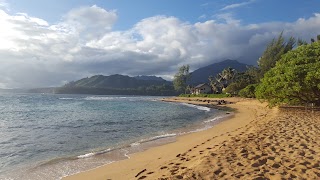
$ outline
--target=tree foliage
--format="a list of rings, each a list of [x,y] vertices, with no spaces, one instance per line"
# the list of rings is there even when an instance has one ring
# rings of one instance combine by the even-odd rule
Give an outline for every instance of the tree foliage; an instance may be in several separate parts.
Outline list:
[[[247,70],[247,71],[241,73],[237,73],[232,83],[226,87],[225,92],[227,93],[234,94],[238,94],[240,90],[251,84],[254,84],[259,82],[259,69],[254,67],[249,67]]]
[[[280,59],[282,55],[293,49],[293,46],[294,48],[296,42],[295,38],[291,37],[290,37],[288,41],[286,42],[283,36],[283,33],[281,33],[277,39],[273,39],[270,44],[269,43],[263,54],[258,61],[259,68],[261,69],[262,76],[269,70],[273,67],[275,66],[276,62]]]
[[[297,42],[297,46],[306,45],[308,44],[307,41],[303,40],[299,38]]]
[[[251,84],[247,86],[243,89],[241,91],[240,89],[239,96],[247,98],[255,98],[255,90],[257,86],[257,84]]]
[[[179,92],[185,92],[186,94],[187,86],[188,88],[187,82],[190,78],[191,76],[189,72],[189,65],[184,65],[180,67],[178,72],[175,74],[173,82],[174,86],[174,89]]]
[[[282,57],[276,64],[276,66],[266,73],[260,84],[257,88],[256,93],[257,98],[267,100],[271,106],[279,105],[284,104],[294,105],[299,104],[306,104],[313,103],[316,105],[320,105],[320,42],[316,42],[309,44],[300,46],[296,49],[291,51],[284,55]]]
[[[234,69],[229,67],[229,68],[224,69],[222,72],[217,74],[216,77],[214,77],[210,76],[209,78],[210,84],[212,88],[213,92],[217,93],[221,93],[223,89],[230,85],[234,80],[237,74],[237,71]]]

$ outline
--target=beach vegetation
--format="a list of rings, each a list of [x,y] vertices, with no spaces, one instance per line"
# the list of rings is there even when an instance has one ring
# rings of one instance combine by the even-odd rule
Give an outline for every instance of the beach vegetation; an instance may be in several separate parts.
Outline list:
[[[189,78],[190,80],[191,74],[189,72],[189,65],[184,65],[180,67],[178,71],[175,75],[173,81],[174,89],[179,92],[183,92],[186,93],[188,89],[188,83],[187,85]]]
[[[253,98],[257,97],[255,95],[256,88],[258,84],[251,84],[247,86],[246,87],[239,91],[239,95],[240,97],[249,98]]]
[[[295,46],[296,42],[295,38],[291,37],[290,37],[288,41],[285,40],[283,36],[283,31],[278,37],[273,39],[267,46],[261,57],[259,58],[258,63],[259,68],[261,73],[259,78],[263,77],[264,74],[272,68],[273,68],[278,60],[280,60],[281,56],[285,54],[289,51],[293,49]]]
[[[237,73],[237,75],[235,77],[233,82],[225,88],[225,93],[229,93],[235,95],[237,95],[240,91],[246,87],[251,84],[255,84],[259,82],[259,78],[258,77],[259,73],[259,69],[255,67],[249,67],[246,72]]]
[[[210,76],[209,78],[210,86],[211,86],[214,93],[220,93],[227,87],[232,83],[237,75],[237,71],[234,69],[230,67],[229,68],[225,68],[222,72],[217,74],[216,77],[214,77]]]
[[[259,99],[263,99],[268,101],[270,106],[285,104],[290,105],[307,105],[311,104],[319,106],[320,104],[320,41],[306,45],[302,45],[298,47],[294,50],[290,51],[283,55],[281,59],[275,63],[275,67],[266,72],[264,76],[261,80],[261,83],[257,86],[255,95]]]
[[[179,97],[187,97],[194,98],[198,97],[213,98],[221,98],[230,97],[233,95],[229,94],[222,93],[220,94],[196,94],[198,95],[194,94],[180,94]]]

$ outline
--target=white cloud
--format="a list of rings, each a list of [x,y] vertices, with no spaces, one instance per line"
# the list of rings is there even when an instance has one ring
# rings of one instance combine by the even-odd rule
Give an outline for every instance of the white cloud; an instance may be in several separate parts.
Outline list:
[[[0,0],[0,9],[7,10],[9,9],[9,5],[6,0]]]
[[[50,24],[44,20],[24,14],[11,14],[0,10],[0,87],[36,87],[58,85],[69,81],[96,74],[103,74],[108,75],[117,73],[131,75],[160,75],[169,79],[182,64],[190,64],[193,69],[226,59],[236,59],[249,64],[254,64],[263,51],[266,44],[283,30],[285,36],[292,36],[308,39],[317,35],[320,24],[320,13],[306,19],[302,18],[292,23],[273,22],[257,24],[243,25],[230,14],[217,15],[215,20],[210,20],[193,24],[182,21],[176,17],[158,16],[146,18],[138,22],[130,29],[123,31],[113,31],[113,26],[117,19],[117,11],[108,11],[96,6],[75,8],[65,15],[59,23]]]
[[[224,23],[229,24],[240,24],[241,21],[237,19],[233,18],[233,14],[231,13],[225,13],[221,14],[218,14],[212,17],[216,17],[216,18]]]
[[[226,6],[221,9],[222,10],[228,10],[237,8],[245,6],[251,4],[255,2],[255,0],[252,0],[244,2],[240,3],[237,3],[229,5]]]
[[[197,18],[200,19],[206,19],[207,17],[207,15],[203,14]]]
[[[106,11],[106,10],[95,5],[94,5],[90,7],[83,7],[71,10],[64,18],[64,22],[59,25],[64,26],[68,26],[76,29],[81,35],[83,37],[91,39],[92,38],[97,38],[107,32],[111,31],[113,25],[116,21],[117,20],[117,16],[116,11]]]

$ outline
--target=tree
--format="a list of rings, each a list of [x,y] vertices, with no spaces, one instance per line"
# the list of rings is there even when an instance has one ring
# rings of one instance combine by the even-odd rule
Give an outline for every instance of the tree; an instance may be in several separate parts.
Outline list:
[[[224,82],[223,83],[223,87],[225,88],[231,83],[232,83],[237,73],[238,72],[234,69],[229,67],[229,68],[224,69],[221,74],[220,76],[221,76]]]
[[[218,94],[216,93],[221,93],[222,89],[221,82],[220,84],[220,79],[216,77],[215,78],[212,76],[210,76],[209,79],[210,85],[212,89],[213,93]]]
[[[238,94],[240,90],[251,84],[255,84],[259,82],[260,78],[259,75],[259,69],[255,67],[248,67],[248,68],[245,72],[239,73],[235,76],[233,82],[225,88],[225,92],[232,94]]]
[[[229,67],[229,68],[224,69],[222,72],[217,74],[216,77],[210,76],[209,79],[210,84],[214,93],[221,93],[223,89],[227,87],[228,85],[232,83],[236,76],[237,72],[235,69]]]
[[[315,41],[315,39],[311,38],[311,43],[314,43]]]
[[[262,76],[269,70],[273,67],[275,66],[276,62],[280,59],[282,55],[293,49],[294,45],[295,47],[296,40],[292,37],[291,36],[287,42],[285,41],[283,36],[283,32],[282,32],[277,39],[273,39],[268,45],[263,54],[259,59],[258,62],[259,67],[261,70]]]
[[[242,97],[249,98],[255,98],[255,90],[257,86],[257,84],[251,84],[247,86],[246,87],[239,91],[239,95]]]
[[[312,103],[319,106],[320,104],[320,42],[315,42],[310,44],[298,47],[297,49],[290,51],[281,58],[276,64],[276,66],[266,73],[260,84],[256,90],[256,97],[259,99],[264,99],[268,101],[270,106],[285,104],[292,105],[304,105]]]
[[[180,67],[178,73],[175,74],[173,82],[174,85],[174,89],[179,92],[183,92],[186,93],[187,87],[187,82],[190,78],[191,76],[189,72],[189,65],[184,65]]]
[[[306,45],[308,44],[306,41],[299,38],[297,42],[298,47],[299,46]]]

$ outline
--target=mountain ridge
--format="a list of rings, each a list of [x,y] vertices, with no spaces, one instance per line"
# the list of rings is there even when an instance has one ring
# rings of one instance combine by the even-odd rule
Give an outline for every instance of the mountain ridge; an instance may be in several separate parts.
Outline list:
[[[115,89],[133,88],[146,87],[154,85],[156,86],[165,84],[168,85],[172,83],[159,77],[153,76],[144,76],[132,77],[125,75],[115,74],[113,75],[106,76],[102,75],[96,75],[71,82],[65,85],[67,87],[83,87],[104,88],[117,88]]]
[[[197,85],[203,83],[207,83],[209,82],[208,78],[210,77],[208,76],[215,76],[219,73],[223,71],[225,68],[229,68],[229,67],[233,68],[239,72],[244,72],[246,69],[251,66],[237,61],[238,60],[232,60],[229,59],[225,60],[215,63],[199,68],[196,70],[190,73],[191,75],[189,82],[192,85]]]

